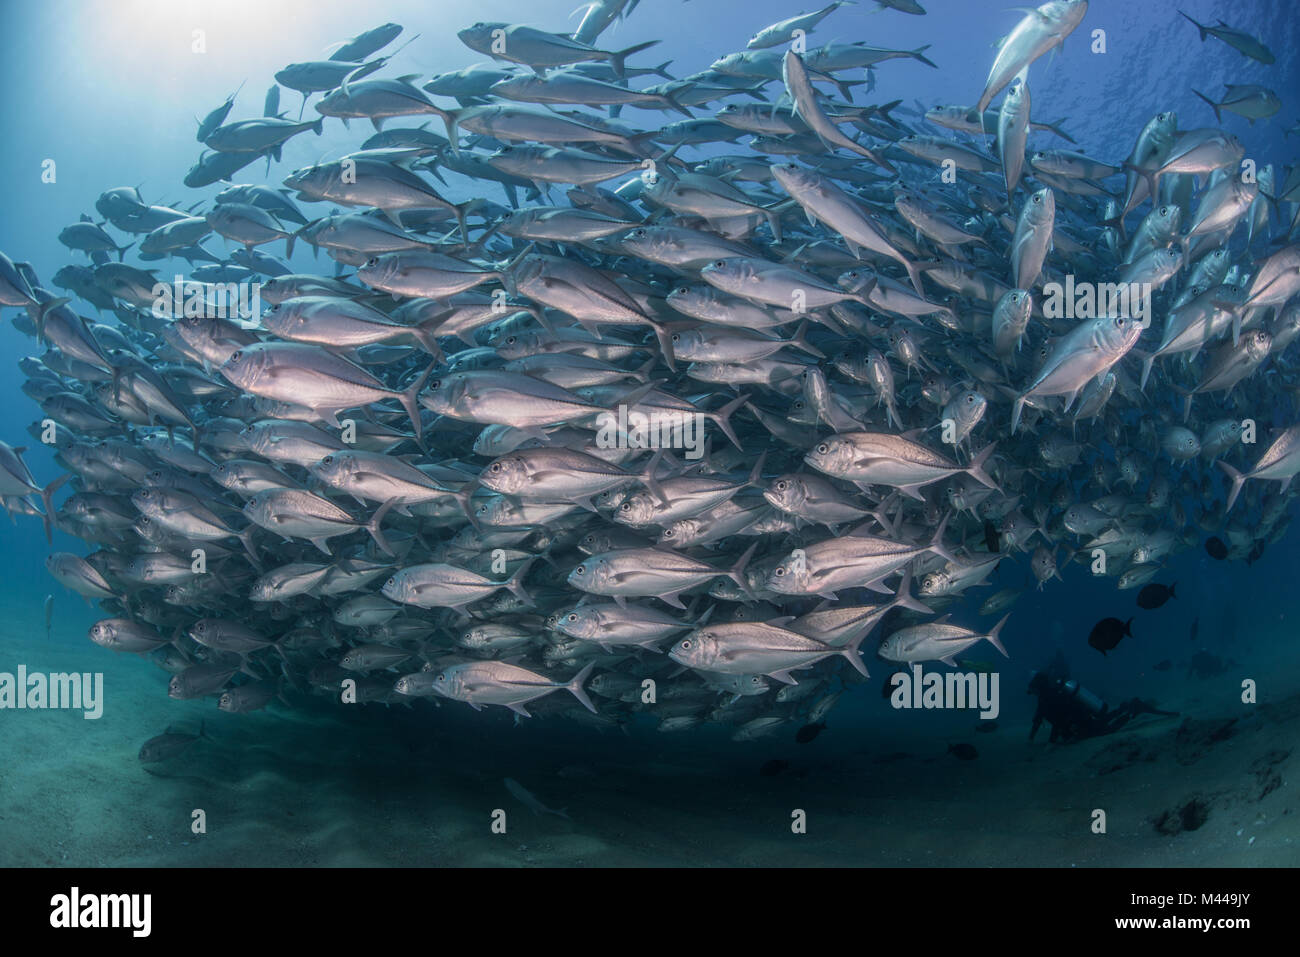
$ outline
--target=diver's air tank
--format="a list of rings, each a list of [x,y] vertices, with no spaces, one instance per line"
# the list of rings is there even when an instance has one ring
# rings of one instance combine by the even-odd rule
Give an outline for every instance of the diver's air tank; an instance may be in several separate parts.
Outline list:
[[[1071,680],[1064,683],[1063,690],[1070,696],[1076,699],[1094,714],[1101,714],[1107,710],[1106,704],[1094,694],[1081,687],[1077,681]]]

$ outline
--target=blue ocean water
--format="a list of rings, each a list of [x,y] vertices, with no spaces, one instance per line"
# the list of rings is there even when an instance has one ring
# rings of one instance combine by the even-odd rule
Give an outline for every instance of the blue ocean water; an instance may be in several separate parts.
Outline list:
[[[664,863],[852,863],[911,794],[938,822],[920,826],[916,811],[897,811],[902,837],[880,862],[1015,863],[981,835],[1015,848],[1017,840],[962,796],[978,793],[981,806],[1033,790],[1093,779],[1092,752],[1040,757],[1034,769],[1024,739],[1035,700],[1023,692],[1031,673],[1061,650],[1075,679],[1106,701],[1153,698],[1187,714],[1248,716],[1239,706],[1242,677],[1261,681],[1261,698],[1277,703],[1300,693],[1295,647],[1300,612],[1294,528],[1252,564],[1214,561],[1200,547],[1172,556],[1159,580],[1178,583],[1178,598],[1156,612],[1139,610],[1133,596],[1072,563],[1042,592],[1029,586],[1002,635],[1012,659],[998,663],[1002,685],[999,745],[970,732],[973,716],[893,711],[878,693],[886,669],[876,661],[869,685],[850,688],[817,742],[731,743],[728,728],[708,727],[672,737],[644,728],[602,734],[545,721],[518,728],[508,713],[475,714],[459,707],[349,718],[332,714],[227,716],[203,702],[169,703],[161,671],[91,645],[84,630],[98,615],[52,580],[42,566],[50,548],[36,519],[20,518],[0,531],[0,672],[22,663],[106,671],[112,690],[103,729],[76,721],[0,712],[0,736],[23,763],[8,762],[6,785],[54,790],[50,801],[88,808],[74,754],[86,746],[95,774],[109,786],[129,775],[135,793],[191,798],[167,789],[190,787],[241,808],[239,829],[214,834],[203,852],[176,837],[163,849],[146,845],[142,822],[107,813],[72,839],[74,863],[376,863],[442,860],[455,863],[629,863],[656,855]],[[0,179],[7,187],[0,217],[0,249],[46,278],[74,258],[55,238],[111,186],[137,185],[150,202],[183,206],[213,197],[225,184],[189,191],[180,180],[199,153],[194,122],[242,85],[232,117],[259,115],[273,74],[289,62],[323,57],[328,46],[387,19],[420,36],[382,74],[427,76],[484,62],[457,40],[456,30],[478,20],[521,22],[557,32],[575,27],[574,0],[385,2],[50,2],[0,5],[0,76],[11,103],[0,115]],[[1300,118],[1300,21],[1290,0],[1147,2],[1093,1],[1083,25],[1062,50],[1031,67],[1034,120],[1060,123],[1089,155],[1118,164],[1151,114],[1176,109],[1185,128],[1214,125],[1214,114],[1191,90],[1218,96],[1225,84],[1264,84],[1282,96],[1282,112],[1257,124],[1225,112],[1222,126],[1246,143],[1248,157],[1280,169],[1295,162],[1298,139],[1283,136]],[[909,16],[864,2],[835,11],[813,34],[812,42],[853,41],[924,53],[939,69],[905,58],[878,65],[874,91],[857,99],[926,107],[976,100],[999,38],[1021,17],[999,0],[926,0],[927,17]],[[774,0],[642,0],[630,17],[603,34],[606,48],[663,38],[639,59],[683,76],[744,45],[753,32],[800,9]],[[506,801],[501,778],[515,777],[586,826],[550,820],[532,853],[477,845],[479,804]],[[770,842],[750,797],[722,807],[770,759],[788,760],[801,776],[768,785],[772,808],[810,801],[835,816],[837,831],[798,848]],[[0,439],[30,447],[25,459],[39,482],[59,474],[52,455],[26,432],[40,411],[22,392],[16,361],[37,348],[8,322],[7,308],[0,329]],[[181,783],[143,777],[134,750],[168,724],[201,718],[218,741]],[[353,149],[370,125],[327,120],[324,135],[295,137],[268,178],[260,161],[236,175],[236,181],[275,183],[289,170]],[[1179,9],[1206,24],[1220,18],[1268,43],[1277,61],[1265,67],[1213,39],[1202,43]],[[421,830],[412,811],[435,786],[449,827],[417,850],[393,851],[392,835]],[[1104,864],[1081,825],[1076,834],[1027,824],[1025,832],[1054,835],[1034,864],[1066,863],[1076,840],[1080,859]],[[1092,624],[1110,615],[1133,619],[1134,638],[1105,658],[1085,644]],[[279,813],[321,785],[343,792],[301,829]],[[366,820],[367,807],[400,822],[381,839],[340,838],[330,825]],[[1133,815],[1129,862],[1168,852],[1143,824],[1154,806]],[[678,832],[660,819],[657,840],[622,819],[628,807],[672,808]],[[1185,662],[1201,648],[1236,665],[1213,680],[1188,676]],[[1209,758],[1200,766],[1174,765],[1187,794],[1219,774]],[[994,587],[1022,587],[1030,576],[1023,561],[998,570]],[[0,840],[15,863],[61,862],[55,856]],[[9,834],[56,826],[10,811],[0,827]],[[954,741],[974,741],[984,754],[969,765],[945,758]],[[261,818],[237,799],[240,787],[277,802]],[[45,643],[42,601],[55,595],[54,638]],[[57,531],[53,549],[85,553],[81,541]],[[622,118],[634,124],[660,123],[662,115],[627,109]],[[302,247],[291,261],[304,272],[323,267]],[[864,823],[853,802],[870,791],[872,824]],[[1277,831],[1274,862],[1285,861],[1290,837]],[[299,96],[283,89],[281,107],[296,117]],[[460,179],[447,196],[468,200],[474,186]],[[1093,30],[1104,30],[1105,53],[1094,52]],[[940,854],[945,841],[961,849],[959,861]],[[206,51],[194,52],[194,30],[204,30]],[[1064,145],[1036,132],[1030,146]],[[157,815],[152,830],[182,827]]]

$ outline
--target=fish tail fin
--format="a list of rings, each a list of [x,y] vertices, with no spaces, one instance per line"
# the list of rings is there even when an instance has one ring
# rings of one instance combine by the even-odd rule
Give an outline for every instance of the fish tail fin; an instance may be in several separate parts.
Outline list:
[[[996,491],[1000,491],[997,484],[985,469],[985,464],[992,453],[996,448],[998,442],[992,442],[978,453],[967,470],[970,475],[983,485]]]
[[[1068,121],[1068,117],[1064,117],[1054,123],[1046,123],[1042,125],[1042,128],[1049,131],[1073,144],[1078,142],[1073,137],[1060,128],[1062,124]]]
[[[730,422],[731,415],[749,400],[748,394],[741,394],[738,398],[728,403],[715,412],[705,414],[711,419],[738,450],[744,450]]]
[[[535,556],[525,561],[507,581],[503,584],[511,593],[530,606],[535,605],[533,598],[523,587],[523,580],[536,558]]]
[[[762,477],[762,472],[768,452],[765,449],[758,458],[748,478],[746,487],[763,488]]]
[[[910,52],[910,57],[917,60],[930,67],[938,69],[937,65],[923,54],[930,48],[931,44],[925,44]]]
[[[461,204],[454,204],[453,207],[462,238],[466,247],[470,245],[468,233],[467,216],[470,211],[473,201],[469,201]]]
[[[750,590],[743,573],[759,543],[755,542],[744,552],[738,560],[725,574],[740,586],[743,591],[750,595]]]
[[[1159,195],[1158,191],[1159,175],[1156,171],[1144,169],[1126,161],[1122,165],[1124,169],[1132,172],[1141,177],[1147,184],[1150,194],[1153,198]]]
[[[52,498],[54,493],[66,482],[72,477],[72,473],[67,472],[48,483],[39,493],[43,504],[44,512],[42,519],[48,543],[52,544],[53,517],[54,515]]]
[[[910,588],[913,575],[912,569],[910,565],[904,568],[902,577],[897,587],[894,599],[890,604],[926,614],[933,614],[932,610],[912,595]]]
[[[587,694],[583,687],[586,680],[595,666],[596,662],[591,661],[579,671],[571,681],[563,686],[569,692],[592,713],[599,713]]]
[[[29,309],[38,333],[38,341],[45,342],[43,328],[46,315],[54,309],[73,301],[68,297],[56,297]]]
[[[875,308],[869,297],[870,292],[874,290],[878,284],[878,279],[874,274],[859,286],[856,287],[853,293],[855,300],[870,308]],[[918,285],[918,295],[924,295],[920,290]],[[911,264],[914,268],[916,263]]]
[[[1010,617],[1011,613],[1007,613],[995,626],[989,633],[985,636],[1004,657],[1010,657],[1000,638],[1000,632]]]
[[[1140,376],[1139,391],[1144,391],[1147,381],[1152,370],[1155,359],[1155,354],[1146,354],[1142,362],[1142,368]]]
[[[908,274],[909,279],[918,295],[925,299],[925,293],[921,281],[921,271],[918,263],[908,259],[904,259],[903,264]]]
[[[423,425],[418,400],[419,393],[424,387],[437,364],[435,361],[429,365],[410,387],[401,393],[400,400],[413,426],[417,445],[422,445],[422,439]]]
[[[762,214],[766,220],[776,242],[779,243],[782,241],[782,233],[780,223],[780,211],[771,209],[763,209]]]
[[[254,530],[259,527],[253,523],[249,523],[237,536],[250,558],[251,563],[257,568],[261,567],[257,554],[256,546],[253,540]]]
[[[1025,402],[1025,397],[1019,396],[1013,403],[1012,411],[1011,432],[1013,435],[1017,430]]]
[[[849,662],[864,678],[870,676],[860,653],[860,645],[872,629],[863,629],[840,650],[839,654],[846,658]]]
[[[1210,106],[1214,111],[1217,122],[1222,123],[1220,105],[1193,88],[1192,92]]]
[[[806,335],[808,327],[808,320],[804,319],[796,330],[795,334],[789,341],[789,345],[813,356],[821,359],[825,359],[827,355],[807,341]]]
[[[694,118],[693,114],[689,110],[689,109],[679,102],[670,94],[663,94],[661,98],[666,106],[690,119]]]
[[[366,524],[366,529],[381,550],[390,556],[397,557],[382,531],[381,526],[383,520],[391,509],[403,501],[399,498],[394,498],[386,501],[374,514]]]
[[[1225,508],[1225,514],[1231,510],[1240,493],[1243,484],[1247,477],[1232,466],[1218,459],[1215,464],[1228,476],[1232,483]]]
[[[323,133],[323,125],[325,117],[322,116],[312,124],[312,129],[316,136],[321,136]]]
[[[1208,35],[1206,27],[1180,10],[1179,13],[1185,18],[1192,22],[1199,32],[1201,42],[1205,42]]]
[[[478,522],[471,507],[471,499],[477,485],[477,481],[472,481],[464,486],[459,491],[452,493],[453,497],[460,506],[471,526],[481,531],[481,527]]]
[[[625,74],[625,59],[632,54],[648,49],[658,44],[660,40],[651,40],[612,53],[609,57],[610,62],[616,75],[621,79]]]
[[[444,316],[438,315],[428,320],[424,323],[413,327],[411,333],[420,344],[422,348],[438,362],[442,363],[446,361],[446,356],[437,341],[435,329],[443,320]]]
[[[656,473],[664,456],[665,451],[662,447],[655,450],[645,468],[640,474],[639,478],[642,483],[661,503],[668,504],[668,500],[656,477]]]
[[[958,566],[963,565],[944,543],[944,537],[949,520],[953,512],[948,512],[941,521],[934,534],[928,546],[928,550],[938,555],[952,564]]]

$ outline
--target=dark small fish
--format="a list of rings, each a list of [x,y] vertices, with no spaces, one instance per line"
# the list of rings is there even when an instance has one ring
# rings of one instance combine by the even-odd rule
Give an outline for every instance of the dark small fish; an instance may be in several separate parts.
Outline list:
[[[1000,552],[1000,535],[995,525],[990,521],[984,521],[984,538],[986,547],[989,552],[994,553]]]
[[[1213,558],[1217,560],[1224,560],[1228,554],[1228,549],[1225,543],[1217,537],[1210,537],[1205,544],[1205,548],[1208,554]]]
[[[1190,631],[1190,640],[1194,642],[1198,639],[1199,629],[1199,615],[1193,621]]]
[[[759,772],[761,776],[770,777],[777,776],[790,767],[789,762],[779,759],[768,760],[760,769]]]
[[[798,744],[808,743],[814,740],[826,727],[826,723],[824,721],[803,726],[797,731],[795,739]]]
[[[1132,637],[1131,627],[1132,617],[1126,623],[1114,617],[1101,620],[1093,628],[1088,639],[1088,644],[1099,651],[1105,656],[1107,652],[1113,650],[1126,635]]]
[[[975,731],[983,733],[991,733],[999,729],[996,720],[981,720],[976,724]]]
[[[1171,598],[1177,598],[1175,591],[1176,581],[1171,587],[1156,583],[1148,584],[1139,591],[1137,598],[1137,603],[1140,608],[1151,610],[1161,607]]]
[[[961,760],[972,760],[978,757],[978,751],[974,746],[968,743],[950,744],[947,753],[951,754]]]
[[[1153,669],[1157,671],[1169,671],[1172,667],[1172,661],[1168,659],[1165,659],[1153,665]]]
[[[187,750],[200,738],[208,738],[201,723],[198,735],[175,731],[170,727],[162,734],[148,740],[141,746],[138,757],[142,763],[154,763],[167,760],[180,754]]]

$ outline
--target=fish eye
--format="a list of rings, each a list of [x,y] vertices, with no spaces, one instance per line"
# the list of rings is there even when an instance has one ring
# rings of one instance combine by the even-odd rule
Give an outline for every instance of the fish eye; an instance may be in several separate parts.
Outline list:
[[[501,469],[500,463],[493,463],[490,467],[490,471],[495,473],[499,473]]]
[[[692,643],[690,639],[683,639],[680,646],[683,650],[688,650],[692,647]]]
[[[783,490],[788,487],[788,482],[783,480],[776,483],[776,488],[779,490]]]
[[[716,268],[723,268],[726,264],[725,260],[716,260],[712,265]]]
[[[390,587],[395,586],[396,582],[395,576],[389,578],[387,582],[385,587]]]
[[[971,395],[966,397],[967,404],[974,404],[976,400],[975,396]]]
[[[429,388],[436,390],[441,387],[441,379],[434,379],[429,384]]]
[[[675,531],[671,528],[664,531],[664,538],[670,538],[675,535]]]
[[[623,502],[620,507],[622,511],[630,511],[632,505],[628,502]]]
[[[568,617],[569,622],[578,622],[578,615],[575,613],[571,613]]]
[[[829,451],[829,447],[826,443],[822,443],[817,446],[817,452],[820,454],[825,454]]]
[[[774,571],[774,575],[777,577],[783,577],[785,573],[785,570],[783,566],[777,566]]]
[[[580,565],[575,569],[575,573],[580,575],[585,574],[586,568],[585,570],[585,565]]]
[[[326,455],[322,460],[321,464],[328,465],[332,464],[334,457],[333,455]]]
[[[241,359],[242,355],[242,351],[236,350],[230,357],[229,362],[237,362]]]
[[[1037,204],[1041,204],[1043,198],[1039,195],[1035,194],[1032,199],[1033,202]]]

